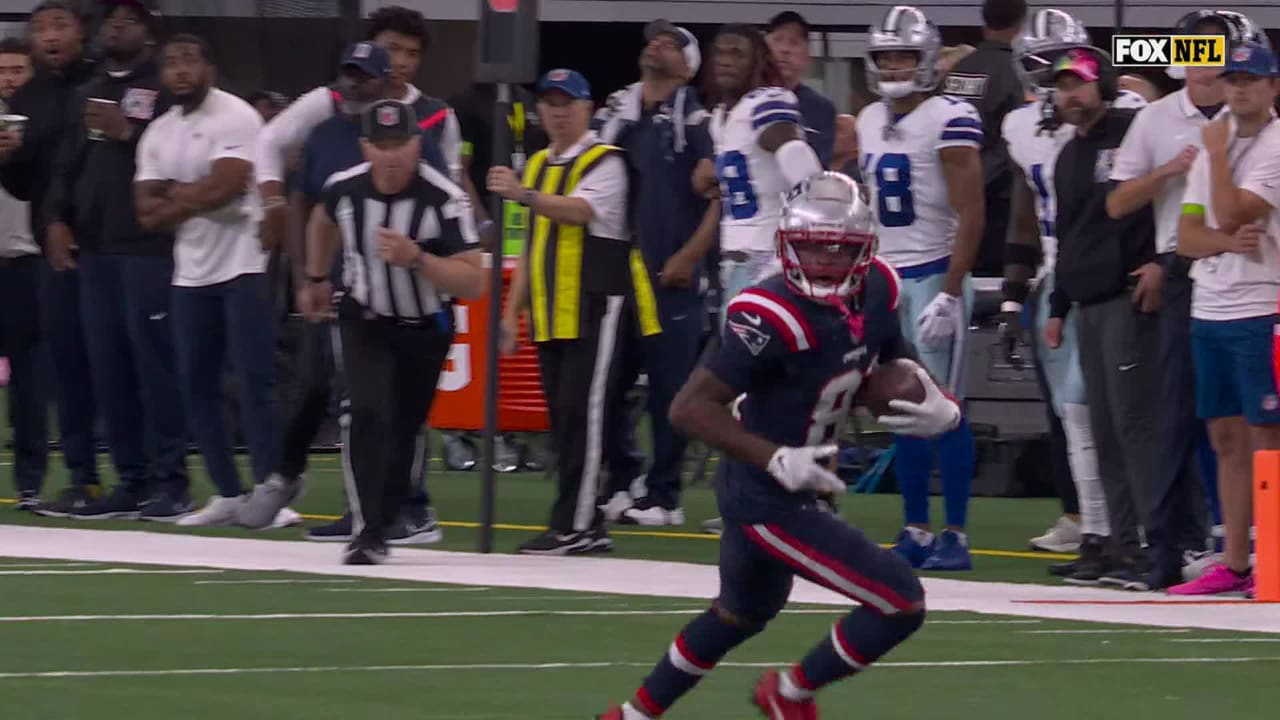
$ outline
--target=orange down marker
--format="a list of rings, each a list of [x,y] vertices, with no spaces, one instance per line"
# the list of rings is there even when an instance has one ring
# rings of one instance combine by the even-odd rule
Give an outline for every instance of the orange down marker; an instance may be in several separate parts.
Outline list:
[[[1256,553],[1255,567],[1256,599],[1260,601],[1280,602],[1280,451],[1266,450],[1256,452],[1254,458],[1254,522],[1256,529],[1255,549]]]

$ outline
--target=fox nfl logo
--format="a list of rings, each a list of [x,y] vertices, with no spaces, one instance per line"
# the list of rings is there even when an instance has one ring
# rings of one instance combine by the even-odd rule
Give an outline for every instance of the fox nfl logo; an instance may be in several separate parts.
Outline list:
[[[1117,35],[1112,38],[1112,56],[1115,67],[1166,67],[1171,66],[1194,67],[1221,67],[1225,65],[1226,53],[1226,38],[1222,35]]]

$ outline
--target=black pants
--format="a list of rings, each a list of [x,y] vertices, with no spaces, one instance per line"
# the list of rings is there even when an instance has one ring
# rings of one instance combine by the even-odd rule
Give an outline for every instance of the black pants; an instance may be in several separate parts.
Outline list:
[[[1138,526],[1145,523],[1153,475],[1161,409],[1152,400],[1156,395],[1161,370],[1158,360],[1159,341],[1156,315],[1139,312],[1126,292],[1110,300],[1072,310],[1080,313],[1079,336],[1081,362],[1103,489],[1106,497],[1115,550],[1123,556],[1137,556],[1140,548]]]
[[[121,483],[139,497],[161,490],[176,498],[187,494],[189,487],[186,459],[188,435],[178,375],[171,311],[172,256],[138,256],[85,253],[80,256],[81,305],[91,362],[94,392],[100,402],[110,456]]]
[[[97,465],[95,429],[97,406],[92,385],[89,356],[81,315],[80,278],[78,270],[56,272],[46,263],[40,263],[42,274],[42,302],[40,308],[45,338],[52,360],[54,389],[57,408],[60,441],[65,465],[72,485],[99,484]]]
[[[21,493],[40,493],[47,469],[47,426],[48,384],[44,367],[48,357],[42,352],[40,318],[35,309],[39,307],[42,257],[38,255],[28,255],[10,259],[0,259],[0,353],[9,359],[10,379],[8,390],[8,414],[13,433],[14,455],[13,473],[16,490]]]
[[[1159,320],[1160,343],[1159,347],[1160,383],[1158,395],[1160,409],[1160,441],[1156,448],[1156,465],[1148,502],[1146,531],[1153,558],[1165,571],[1174,572],[1180,568],[1183,549],[1202,549],[1206,535],[1207,508],[1197,466],[1197,445],[1201,423],[1196,414],[1190,327],[1193,283],[1184,271],[1180,272],[1175,259],[1167,262]]]
[[[341,309],[339,321],[342,357],[351,401],[349,438],[353,488],[347,488],[353,516],[353,531],[364,540],[382,542],[410,492],[410,474],[418,448],[417,439],[429,413],[438,381],[452,343],[452,333],[439,328],[434,322],[413,326],[369,316],[355,302],[346,300]]]
[[[587,530],[599,521],[598,501],[606,419],[610,418],[619,372],[617,358],[623,313],[628,311],[623,296],[586,297],[579,339],[547,341],[537,345],[543,388],[547,403],[552,434],[557,453],[559,484],[550,522],[551,529],[562,532]]]

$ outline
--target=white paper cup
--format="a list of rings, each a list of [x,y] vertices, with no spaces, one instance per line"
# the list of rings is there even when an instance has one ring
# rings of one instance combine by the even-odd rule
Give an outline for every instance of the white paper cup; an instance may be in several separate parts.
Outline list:
[[[88,133],[88,138],[93,141],[100,141],[105,139],[105,134],[100,130],[94,129],[90,129]],[[89,98],[87,101],[88,104],[104,105],[118,105],[117,101],[97,98]]]
[[[0,129],[21,133],[24,129],[29,119],[26,115],[10,114],[0,114]]]

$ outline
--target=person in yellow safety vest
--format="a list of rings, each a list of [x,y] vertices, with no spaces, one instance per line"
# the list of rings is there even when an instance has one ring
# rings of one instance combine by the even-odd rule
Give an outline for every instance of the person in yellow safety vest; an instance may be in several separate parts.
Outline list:
[[[527,308],[531,310],[531,338],[536,345],[557,457],[559,484],[548,531],[520,545],[523,554],[562,555],[609,551],[612,547],[598,506],[605,420],[609,417],[618,373],[617,354],[624,312],[636,312],[639,332],[645,336],[660,333],[652,285],[642,257],[630,241],[627,219],[628,177],[621,149],[604,143],[589,129],[593,110],[590,86],[577,71],[558,69],[544,75],[538,86],[537,109],[551,146],[530,158],[521,179],[510,167],[491,167],[486,184],[489,190],[530,209],[531,236],[520,259],[503,318],[501,345],[504,352],[514,352],[520,319]]]

